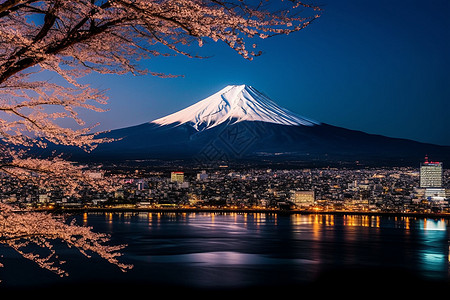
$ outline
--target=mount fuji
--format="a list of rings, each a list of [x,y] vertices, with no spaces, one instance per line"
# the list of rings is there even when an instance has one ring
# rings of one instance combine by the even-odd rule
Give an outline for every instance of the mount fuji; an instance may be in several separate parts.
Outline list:
[[[130,161],[135,160],[182,160],[202,164],[221,162],[298,162],[307,164],[328,165],[338,163],[386,164],[403,165],[411,164],[415,166],[427,154],[435,160],[450,160],[450,147],[427,144],[409,140],[376,135],[334,126],[306,118],[279,106],[267,96],[249,85],[230,85],[210,96],[184,109],[164,117],[139,125],[100,133],[99,137],[113,138],[118,141],[99,145],[93,152],[88,154],[77,151],[71,151],[72,158],[78,160]]]
[[[190,106],[182,110],[165,117],[152,121],[152,123],[163,125],[180,124],[189,124],[198,131],[206,130],[224,123],[231,125],[244,121],[257,121],[283,125],[304,126],[318,125],[319,123],[297,115],[279,106],[266,96],[250,86],[244,85],[239,85],[235,86],[228,86],[209,97]]]

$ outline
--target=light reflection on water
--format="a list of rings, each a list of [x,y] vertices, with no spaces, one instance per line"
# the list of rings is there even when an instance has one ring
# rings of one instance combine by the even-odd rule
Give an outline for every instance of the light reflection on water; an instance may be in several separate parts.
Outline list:
[[[448,269],[448,264],[450,260],[449,251],[445,252],[445,249],[439,246],[441,241],[448,239],[447,226],[445,221],[441,220],[423,219],[419,223],[421,237],[424,242],[424,247],[420,250],[421,256],[421,265],[424,271],[429,273],[433,273],[441,268],[446,265]],[[447,250],[450,249],[450,240],[448,243],[449,247]]]
[[[178,263],[201,264],[205,266],[213,266],[250,265],[273,264],[277,265],[297,263],[298,264],[313,264],[318,263],[314,260],[300,259],[290,259],[278,258],[257,254],[228,251],[216,251],[214,252],[205,252],[184,254],[172,255],[160,255],[147,257],[151,262],[162,263]]]
[[[87,276],[92,279],[100,278],[170,284],[176,278],[181,278],[184,284],[192,286],[220,286],[231,287],[261,284],[267,282],[275,284],[284,282],[295,283],[313,281],[326,269],[358,266],[362,268],[398,268],[413,272],[420,277],[447,281],[449,277],[450,247],[448,235],[449,221],[444,219],[358,215],[297,214],[285,215],[258,213],[220,213],[107,212],[103,213],[86,213],[76,217],[79,224],[93,227],[95,231],[110,233],[113,243],[129,244],[123,251],[125,262],[134,264],[135,268],[125,274],[111,268],[85,269],[90,267],[108,265],[100,260],[95,260],[95,264],[72,264],[70,280],[81,280]]]
[[[444,219],[428,219],[409,217],[394,217],[359,215],[322,215],[318,214],[304,215],[300,214],[284,215],[257,213],[141,213],[106,214],[113,236],[117,226],[131,226],[138,237],[130,243],[129,253],[135,260],[161,264],[175,263],[193,268],[200,267],[234,267],[239,266],[256,267],[289,265],[294,271],[302,272],[305,265],[310,272],[319,272],[325,266],[361,265],[370,267],[379,266],[406,268],[425,277],[447,279],[449,272],[449,258],[448,221]],[[308,274],[302,274],[307,279]],[[315,266],[312,271],[311,265]]]

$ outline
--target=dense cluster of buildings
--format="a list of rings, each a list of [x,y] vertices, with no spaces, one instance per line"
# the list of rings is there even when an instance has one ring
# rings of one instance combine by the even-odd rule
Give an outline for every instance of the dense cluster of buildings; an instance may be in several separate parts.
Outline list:
[[[442,162],[429,162],[427,158],[420,168],[346,169],[327,168],[321,169],[292,169],[284,170],[262,169],[233,170],[227,167],[208,170],[160,171],[151,171],[137,170],[116,178],[119,188],[113,192],[85,191],[82,198],[67,198],[56,190],[46,190],[34,185],[21,182],[4,174],[0,176],[1,187],[0,196],[1,201],[18,203],[25,206],[40,207],[125,207],[148,208],[186,207],[228,208],[289,209],[327,211],[337,210],[352,211],[437,212],[450,212],[449,202],[450,196],[450,170],[444,170]],[[101,179],[103,175],[94,173],[92,177]]]

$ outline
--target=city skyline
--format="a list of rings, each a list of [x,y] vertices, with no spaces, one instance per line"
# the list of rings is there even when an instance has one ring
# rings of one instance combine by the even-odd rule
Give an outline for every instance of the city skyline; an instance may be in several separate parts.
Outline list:
[[[115,166],[111,171],[91,170],[88,176],[102,185],[108,180],[118,187],[113,191],[85,189],[81,198],[64,196],[57,188],[47,189],[29,184],[24,188],[17,184],[17,180],[0,174],[0,183],[3,187],[0,197],[5,203],[15,203],[25,207],[48,210],[109,210],[129,209],[133,211],[160,210],[173,209],[177,211],[237,211],[250,212],[261,211],[305,213],[358,213],[383,214],[396,213],[422,216],[430,214],[448,217],[450,213],[449,199],[450,193],[450,169],[443,169],[443,162],[430,161],[426,158],[416,167],[324,168],[283,168],[278,165],[263,167],[259,166],[235,167],[225,165],[203,169],[198,166],[187,166],[174,163],[160,167],[138,166],[134,168]]]
[[[448,57],[449,43],[444,37],[450,26],[447,16],[450,9],[449,3],[445,1],[434,1],[432,5],[423,6],[420,1],[379,1],[370,4],[347,0],[325,3],[320,17],[303,30],[286,36],[254,41],[263,54],[252,61],[247,61],[223,44],[205,40],[203,48],[192,47],[193,53],[211,57],[203,59],[183,57],[157,57],[141,63],[152,71],[185,76],[176,78],[161,78],[150,76],[105,76],[91,75],[84,79],[100,89],[108,89],[107,94],[110,98],[106,113],[86,113],[86,120],[91,123],[100,122],[96,130],[116,129],[148,122],[186,107],[207,96],[229,84],[249,84],[267,94],[282,106],[307,117],[329,124],[377,134],[443,145],[450,145],[450,135],[446,130],[445,121],[448,117],[450,88],[447,70],[450,64]]]

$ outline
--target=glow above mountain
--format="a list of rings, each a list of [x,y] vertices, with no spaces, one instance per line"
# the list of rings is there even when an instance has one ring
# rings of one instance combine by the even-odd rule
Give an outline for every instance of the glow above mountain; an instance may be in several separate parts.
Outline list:
[[[286,109],[279,106],[263,94],[252,87],[247,85],[230,85],[216,93],[182,110],[151,122],[162,125],[177,124],[190,124],[198,131],[205,130],[226,122],[232,124],[243,121],[259,121],[284,125],[299,126],[309,126],[318,125],[321,123],[300,116]]]

